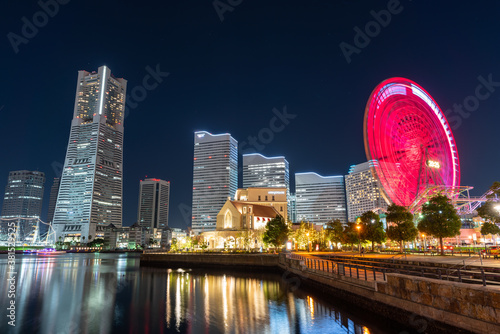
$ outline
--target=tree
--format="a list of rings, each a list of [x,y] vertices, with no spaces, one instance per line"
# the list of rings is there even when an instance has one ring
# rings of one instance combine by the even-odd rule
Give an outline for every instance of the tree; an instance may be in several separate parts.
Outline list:
[[[178,247],[177,238],[172,238],[171,241],[170,250],[176,252],[178,251]],[[150,241],[150,245],[152,243],[153,239],[151,237]]]
[[[496,235],[500,234],[500,229],[497,225],[490,222],[485,222],[482,226],[480,232],[483,236],[486,235],[490,234],[492,235]]]
[[[360,235],[356,227],[358,224],[352,222],[348,222],[344,227],[342,235],[341,242],[344,244],[350,244],[351,246],[351,251],[353,250],[354,244],[361,242],[360,238],[359,237]]]
[[[392,240],[396,241],[400,243],[400,251],[403,252],[404,242],[411,241],[415,239],[418,235],[418,231],[413,222],[413,214],[408,211],[406,207],[393,204],[387,208],[387,216],[386,218],[388,227],[387,230],[387,237]]]
[[[265,231],[263,237],[263,243],[271,245],[277,248],[281,246],[285,243],[288,238],[289,228],[281,216],[277,216],[266,224]]]
[[[477,209],[478,215],[484,219],[492,223],[500,223],[500,212],[495,208],[500,204],[490,201],[486,201],[482,206]]]
[[[309,242],[311,242],[317,239],[317,232],[314,228],[313,224],[312,224],[308,222],[301,221],[299,227],[292,235],[298,245],[299,248],[307,248],[309,251]]]
[[[241,247],[246,250],[248,250],[251,242],[252,241],[254,236],[252,230],[246,230],[239,232],[237,235],[237,239],[241,240],[240,241],[240,247]]]
[[[488,195],[487,194],[487,198],[495,198],[499,196],[500,196],[500,183],[499,181],[495,181],[490,188],[490,189],[492,193]]]
[[[380,243],[384,242],[386,238],[386,234],[384,230],[383,224],[380,220],[379,215],[371,211],[367,211],[361,215],[360,220],[362,225],[361,229],[361,233],[362,239],[366,240],[371,242],[372,246],[372,251],[374,251],[374,243]]]
[[[454,237],[460,233],[461,221],[454,207],[447,196],[438,194],[430,199],[429,202],[425,203],[422,208],[422,218],[418,224],[418,230],[422,232],[433,236],[439,239],[441,250],[441,255],[444,255],[443,240],[441,239],[448,237]]]
[[[342,237],[344,230],[343,225],[340,220],[336,219],[327,223],[326,228],[326,236],[328,240],[337,245],[338,243],[342,241]]]
[[[95,238],[95,239],[88,243],[88,247],[101,247],[104,243],[104,239],[102,238]]]

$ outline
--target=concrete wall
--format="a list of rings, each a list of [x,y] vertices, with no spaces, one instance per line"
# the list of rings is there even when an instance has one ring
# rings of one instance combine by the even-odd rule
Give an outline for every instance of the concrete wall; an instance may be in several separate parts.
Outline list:
[[[427,313],[429,317],[475,332],[489,333],[500,333],[500,288],[496,287],[475,285],[425,278],[395,274],[387,274],[387,283],[377,283],[377,289],[379,293],[406,301],[405,308],[411,312]]]
[[[194,253],[176,254],[154,254],[143,253],[141,256],[141,265],[159,265],[164,267],[175,266],[197,266],[232,267],[257,267],[278,268],[278,255],[266,254],[214,254],[206,253],[198,254]]]

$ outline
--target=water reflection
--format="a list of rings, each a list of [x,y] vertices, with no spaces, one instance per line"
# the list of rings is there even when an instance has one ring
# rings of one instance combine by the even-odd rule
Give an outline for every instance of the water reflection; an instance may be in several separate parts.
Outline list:
[[[139,260],[137,256],[106,254],[67,254],[49,257],[26,256],[18,255],[16,260],[17,278],[16,315],[16,328],[11,328],[5,320],[0,323],[0,333],[139,333],[175,332],[200,333],[308,333],[386,333],[390,332],[382,320],[375,320],[364,313],[346,311],[314,294],[298,290],[294,291],[276,274],[237,272],[230,273],[211,270],[176,270],[139,267]],[[0,258],[0,277],[7,277],[7,258]],[[5,310],[9,301],[5,293],[0,298],[1,309]],[[7,280],[0,280],[0,291],[7,291]]]

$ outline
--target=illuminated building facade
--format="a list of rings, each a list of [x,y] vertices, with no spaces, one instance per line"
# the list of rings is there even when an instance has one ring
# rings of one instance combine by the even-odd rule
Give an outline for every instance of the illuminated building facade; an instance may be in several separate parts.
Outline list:
[[[60,237],[72,239],[84,237],[89,241],[89,236],[94,238],[101,227],[111,224],[118,227],[122,226],[123,127],[125,101],[127,81],[121,78],[115,78],[107,66],[100,66],[97,72],[79,71],[78,76],[73,117],[70,134],[53,221],[53,225],[56,235],[56,241]]]
[[[19,217],[24,218],[40,218],[42,208],[45,180],[45,176],[44,172],[21,170],[19,171],[11,171],[9,174],[4,197],[1,215],[0,218],[15,218]]]
[[[379,181],[374,177],[373,168],[376,168],[377,161],[370,161],[360,164],[350,166],[349,174],[345,176],[348,214],[348,221],[353,222],[365,212],[380,208],[383,209],[387,208],[387,203],[382,194],[382,190]]]
[[[318,224],[325,224],[332,220],[339,220],[344,223],[346,222],[346,206],[344,180],[344,176],[322,176],[313,172],[295,173],[296,205],[296,217],[297,221],[303,221]]]
[[[256,154],[245,154],[242,156],[243,160],[243,188],[256,187],[269,187],[286,188],[289,192],[289,163],[283,156],[275,157],[266,157],[260,154],[254,153]]]
[[[140,226],[152,229],[158,228],[161,229],[168,227],[169,206],[170,186],[170,182],[158,179],[149,178],[140,181],[140,189],[137,221]]]
[[[261,205],[270,206],[274,207],[277,212],[287,221],[288,208],[287,193],[287,188],[276,188],[254,187],[249,188],[241,188],[237,190],[235,196],[235,200],[241,202],[246,202],[249,204],[256,204]]]
[[[238,179],[238,142],[229,134],[217,134],[215,135],[205,131],[197,131],[194,136],[193,190],[192,207],[192,231],[197,234],[201,232],[215,230],[216,226],[216,218],[219,211],[226,201],[234,195],[237,189]]]
[[[290,195],[289,168],[289,163],[283,156],[271,157],[266,157],[258,153],[246,154],[242,155],[243,161],[243,188],[257,187],[264,188],[269,187],[282,188],[286,188],[287,194],[287,199]],[[288,211],[284,216],[286,221],[291,214]],[[286,207],[290,208],[290,203],[288,203]]]
[[[44,172],[21,170],[19,171],[11,171],[7,181],[0,219],[1,219],[0,228],[0,240],[5,242],[12,231],[9,232],[9,222],[15,221],[16,227],[16,242],[30,243],[35,241],[39,238],[40,228],[39,220],[41,213],[43,200],[45,177]]]
[[[257,204],[252,201],[247,201],[246,195],[242,194],[239,200],[227,200],[218,213],[216,227],[216,231],[204,232],[202,235],[209,248],[225,248],[250,249],[255,249],[263,246],[259,240],[258,235],[263,233],[268,222],[277,217],[282,217],[278,210],[280,206],[261,203]],[[286,188],[281,188],[284,194]],[[269,189],[281,189],[279,188],[266,188]],[[247,189],[238,189],[245,191]]]

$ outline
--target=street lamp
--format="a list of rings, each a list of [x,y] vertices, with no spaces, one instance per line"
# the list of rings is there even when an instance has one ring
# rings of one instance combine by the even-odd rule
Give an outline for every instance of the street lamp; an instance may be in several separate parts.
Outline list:
[[[309,253],[310,251],[309,236],[309,232],[306,233],[307,239],[307,247]]]
[[[358,231],[358,249],[360,254],[361,254],[361,250],[360,241],[361,243],[360,234],[360,230],[361,226],[358,224],[356,227]]]
[[[425,238],[425,234],[422,234],[423,243],[424,249],[424,254],[426,250]]]

